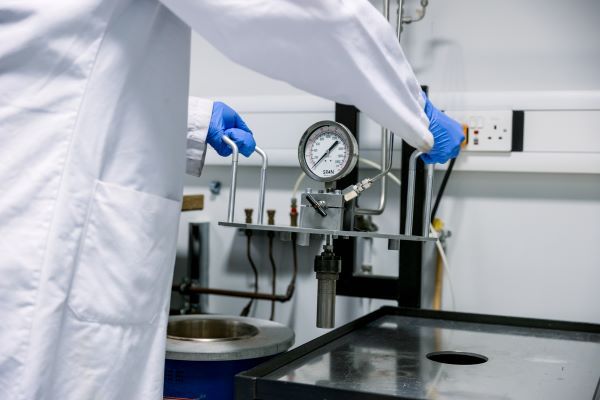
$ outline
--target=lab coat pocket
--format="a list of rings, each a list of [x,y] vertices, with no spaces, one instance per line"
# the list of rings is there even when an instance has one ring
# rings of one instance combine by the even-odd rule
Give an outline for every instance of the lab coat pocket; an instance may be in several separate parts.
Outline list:
[[[135,324],[150,323],[166,304],[165,298],[172,275],[180,206],[179,202],[161,197],[98,181],[91,204],[68,301],[69,306],[78,319],[85,321],[115,324]]]

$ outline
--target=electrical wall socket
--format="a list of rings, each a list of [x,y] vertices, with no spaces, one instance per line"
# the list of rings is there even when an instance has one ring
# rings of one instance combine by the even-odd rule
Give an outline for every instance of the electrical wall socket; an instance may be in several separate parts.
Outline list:
[[[462,151],[483,152],[510,152],[512,149],[512,120],[513,114],[512,110],[506,111],[468,111],[446,110],[447,115],[453,118],[462,124],[468,127],[466,142]]]

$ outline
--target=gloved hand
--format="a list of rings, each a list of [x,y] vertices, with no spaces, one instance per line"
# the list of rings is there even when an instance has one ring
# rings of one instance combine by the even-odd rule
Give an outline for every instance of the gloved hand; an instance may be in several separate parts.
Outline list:
[[[236,111],[227,105],[221,102],[215,102],[213,106],[212,113],[207,135],[206,142],[212,146],[216,150],[219,155],[224,157],[229,156],[232,152],[231,148],[223,141],[223,136],[227,136],[235,142],[241,155],[248,157],[254,152],[256,144],[251,131]]]
[[[459,153],[461,144],[465,139],[462,127],[459,123],[434,107],[424,92],[423,94],[426,102],[424,111],[430,122],[429,129],[434,138],[434,144],[430,152],[422,155],[421,158],[426,164],[438,163],[442,164],[453,158],[457,157]]]

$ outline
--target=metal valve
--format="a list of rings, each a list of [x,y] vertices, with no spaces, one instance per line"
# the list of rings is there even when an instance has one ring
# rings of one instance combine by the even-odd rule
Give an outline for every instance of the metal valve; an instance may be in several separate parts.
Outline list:
[[[328,216],[327,215],[325,202],[321,201],[317,201],[310,193],[306,193],[306,199],[311,205],[315,210],[317,213],[324,217]]]

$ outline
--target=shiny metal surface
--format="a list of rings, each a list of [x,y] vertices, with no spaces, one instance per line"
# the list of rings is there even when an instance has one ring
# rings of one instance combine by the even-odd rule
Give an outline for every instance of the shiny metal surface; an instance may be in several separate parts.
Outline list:
[[[412,231],[414,210],[415,184],[416,180],[416,164],[418,159],[423,153],[417,150],[415,150],[411,155],[409,161],[408,189],[405,228],[405,235],[412,235]],[[431,209],[433,186],[433,176],[434,172],[433,163],[425,166],[425,196],[423,214],[423,220],[422,237],[429,238],[429,228],[431,217]]]
[[[332,193],[302,193],[300,203],[299,226],[304,228],[325,229],[339,230],[343,228],[344,212],[344,200],[342,194]]]
[[[247,323],[237,320],[222,318],[224,319],[210,319],[194,318],[196,319],[174,320],[169,322],[167,329],[167,338],[171,339],[180,340],[205,342],[228,341],[246,339],[257,335],[259,331],[256,327]]]
[[[425,166],[426,172],[426,188],[424,204],[423,212],[422,227],[422,236],[427,237],[429,236],[431,220],[431,212],[433,191],[434,164],[428,164]]]
[[[414,210],[415,185],[416,179],[416,162],[419,156],[424,154],[416,149],[411,155],[409,161],[408,186],[406,215],[405,226],[405,234],[412,235],[412,229]]]
[[[268,165],[268,157],[265,151],[261,147],[256,146],[255,151],[262,159],[260,175],[259,197],[258,214],[257,220],[258,224],[263,224],[264,213],[264,209],[266,190],[266,176]]]
[[[223,140],[227,145],[231,147],[232,151],[232,165],[231,180],[231,184],[228,201],[228,211],[227,222],[234,222],[235,201],[235,197],[237,188],[237,171],[239,155],[239,151],[237,146],[233,140],[228,137],[224,135]]]
[[[349,231],[326,229],[317,229],[297,227],[273,225],[264,225],[226,222],[224,220],[217,223],[222,226],[232,227],[257,231],[284,232],[297,233],[300,238],[300,234],[307,235],[318,235],[322,236],[327,235],[332,235],[335,237],[366,237],[415,241],[436,241],[436,238],[432,237],[412,236],[400,234],[392,234],[376,232]]]
[[[600,333],[573,332],[482,323],[443,320],[393,315],[385,315],[328,343],[316,350],[281,367],[266,375],[264,379],[282,382],[292,382],[314,386],[318,392],[319,388],[332,388],[414,399],[592,399],[600,378]],[[482,355],[488,360],[477,365],[458,365],[439,363],[426,358],[429,353],[449,351]]]
[[[324,279],[317,274],[318,285],[317,294],[317,311],[316,326],[319,328],[324,328],[329,329],[334,327],[335,323],[336,285],[337,276],[333,279]],[[321,274],[322,276],[326,274]]]
[[[213,315],[183,315],[170,317],[166,348],[166,358],[172,360],[207,361],[222,361],[264,357],[285,351],[294,344],[294,333],[292,329],[279,323],[253,318],[235,316]]]
[[[382,137],[381,166],[380,188],[379,203],[378,207],[373,209],[356,207],[353,212],[357,215],[381,215],[385,209],[387,193],[387,173],[391,170],[393,155],[393,133],[382,127],[381,133]],[[376,177],[372,179],[375,181]]]
[[[237,184],[237,170],[239,162],[239,151],[237,146],[233,140],[226,136],[223,136],[223,140],[232,150],[232,161],[231,184],[228,201],[228,210],[227,221],[231,223],[234,221],[234,215],[236,198]],[[268,165],[268,157],[265,151],[256,145],[255,151],[262,159],[259,191],[258,212],[258,224],[262,224],[264,217],[264,209],[266,190],[266,176]]]

